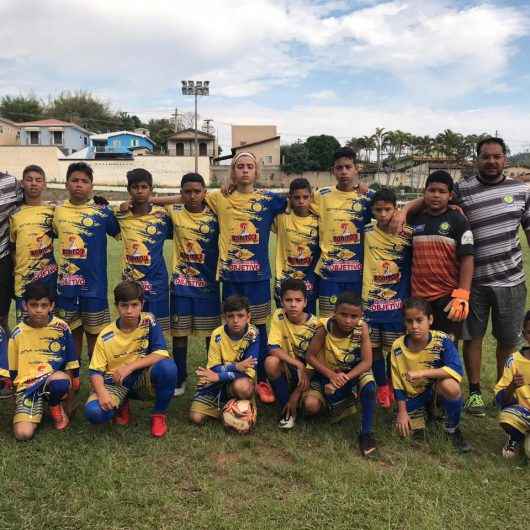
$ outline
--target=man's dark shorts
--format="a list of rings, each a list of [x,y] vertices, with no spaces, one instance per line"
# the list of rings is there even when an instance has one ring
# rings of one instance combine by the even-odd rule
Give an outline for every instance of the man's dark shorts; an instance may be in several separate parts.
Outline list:
[[[468,340],[474,338],[483,338],[486,334],[490,310],[492,315],[492,333],[496,340],[505,347],[518,347],[521,341],[521,332],[525,313],[527,292],[525,282],[516,286],[506,287],[472,286],[470,301],[470,311],[469,316],[464,325],[463,339]]]
[[[448,319],[448,312],[445,311],[445,307],[449,304],[452,298],[451,296],[446,296],[432,301],[430,303],[433,310],[433,329],[447,333],[454,341],[458,341],[462,335],[462,322],[455,322]]]
[[[10,306],[14,291],[13,265],[11,256],[8,255],[0,259],[0,319],[6,317],[9,313]]]

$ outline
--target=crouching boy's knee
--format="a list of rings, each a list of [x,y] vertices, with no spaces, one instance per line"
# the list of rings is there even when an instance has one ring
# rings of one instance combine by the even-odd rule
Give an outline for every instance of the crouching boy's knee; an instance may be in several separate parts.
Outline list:
[[[242,377],[235,380],[232,384],[232,392],[236,398],[241,399],[252,399],[254,392],[254,382],[247,377]]]
[[[99,401],[97,399],[87,402],[84,410],[85,418],[92,424],[101,424],[110,421],[114,415],[114,409],[107,411],[103,410],[100,405]]]

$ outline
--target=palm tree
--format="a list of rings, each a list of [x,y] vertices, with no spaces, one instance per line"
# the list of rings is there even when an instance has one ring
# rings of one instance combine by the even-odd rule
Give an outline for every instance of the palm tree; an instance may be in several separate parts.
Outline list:
[[[436,140],[437,144],[439,145],[442,152],[448,157],[453,158],[457,158],[461,157],[463,152],[464,138],[462,134],[453,131],[447,128],[444,132],[437,135]]]
[[[375,148],[377,157],[377,169],[380,170],[381,168],[382,154],[385,149],[387,145],[386,139],[387,139],[389,132],[383,132],[386,130],[383,128],[376,128],[375,133],[371,136],[375,144]]]

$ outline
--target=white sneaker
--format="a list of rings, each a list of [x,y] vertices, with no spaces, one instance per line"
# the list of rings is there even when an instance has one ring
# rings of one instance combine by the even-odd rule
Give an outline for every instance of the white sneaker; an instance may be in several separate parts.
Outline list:
[[[183,382],[181,386],[176,387],[174,391],[174,396],[176,397],[181,396],[185,393],[186,389],[186,382]]]
[[[291,416],[287,416],[289,417],[284,417],[279,421],[278,428],[283,429],[287,430],[292,429],[295,425],[295,417]]]

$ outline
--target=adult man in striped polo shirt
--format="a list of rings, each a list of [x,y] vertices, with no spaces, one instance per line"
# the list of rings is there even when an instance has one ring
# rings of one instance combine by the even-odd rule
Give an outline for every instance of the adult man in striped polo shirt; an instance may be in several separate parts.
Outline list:
[[[523,228],[530,245],[530,187],[526,184],[507,177],[503,173],[506,162],[506,146],[501,138],[491,137],[483,140],[477,145],[478,160],[477,165],[478,173],[469,179],[459,181],[455,186],[454,197],[468,218],[474,236],[475,266],[469,305],[469,315],[464,325],[464,358],[470,393],[465,405],[466,411],[477,416],[485,416],[485,407],[480,388],[480,376],[483,339],[486,333],[490,312],[492,317],[492,331],[496,340],[497,380],[501,377],[506,357],[516,349],[519,343],[526,302],[526,287],[521,248],[518,236],[519,226]],[[407,204],[403,211],[404,217],[395,218],[393,225],[398,228],[408,213],[422,210],[424,199],[418,199]]]

